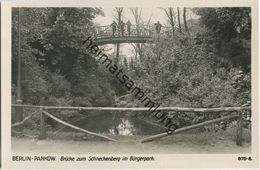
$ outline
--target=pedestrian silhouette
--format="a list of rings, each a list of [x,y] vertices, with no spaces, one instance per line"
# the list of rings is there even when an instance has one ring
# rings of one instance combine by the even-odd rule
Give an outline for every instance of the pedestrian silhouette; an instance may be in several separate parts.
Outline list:
[[[131,33],[131,22],[128,20],[126,24],[127,25],[127,29],[128,35],[129,37]]]
[[[113,22],[110,26],[112,27],[112,35],[115,36],[115,33],[117,28],[117,24],[114,20]]]
[[[155,22],[156,33],[159,34],[161,30],[162,25],[161,25],[159,21],[156,23]]]
[[[125,23],[122,21],[121,20],[120,27],[121,31],[121,35],[124,36],[124,31]]]

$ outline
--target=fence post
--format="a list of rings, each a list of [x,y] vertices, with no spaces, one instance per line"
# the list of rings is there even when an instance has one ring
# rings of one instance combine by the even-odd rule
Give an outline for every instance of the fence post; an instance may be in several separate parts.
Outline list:
[[[45,116],[43,112],[43,110],[41,107],[40,111],[41,109],[40,120],[40,132],[39,139],[41,140],[46,139],[46,129],[45,120]]]
[[[21,122],[23,119],[23,107],[16,107],[15,110],[15,118],[14,122]],[[22,104],[22,100],[17,100],[17,102],[16,100],[17,104]]]
[[[237,130],[236,143],[238,146],[242,146],[242,136],[243,122],[243,116],[242,111],[240,111],[238,112],[237,125]]]

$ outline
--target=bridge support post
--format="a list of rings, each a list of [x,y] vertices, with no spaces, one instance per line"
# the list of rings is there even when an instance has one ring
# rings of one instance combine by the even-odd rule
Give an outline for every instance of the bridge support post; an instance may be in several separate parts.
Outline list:
[[[41,140],[46,139],[46,126],[45,119],[45,115],[42,109],[41,108],[40,119],[40,131],[39,138],[37,139]]]
[[[242,139],[243,141],[242,136],[243,122],[243,116],[242,111],[240,111],[238,112],[237,125],[237,130],[236,143],[238,146],[242,146]]]

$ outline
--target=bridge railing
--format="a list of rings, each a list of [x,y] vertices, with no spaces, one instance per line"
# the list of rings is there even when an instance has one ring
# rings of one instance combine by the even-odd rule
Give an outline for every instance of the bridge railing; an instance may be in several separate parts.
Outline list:
[[[171,28],[162,26],[159,32],[157,30],[156,32],[155,26],[143,26],[131,25],[130,29],[130,33],[129,30],[128,31],[127,26],[125,26],[123,30],[117,26],[113,35],[113,30],[111,26],[109,25],[107,25],[105,26],[96,27],[94,32],[95,38],[121,37],[125,37],[129,36],[134,37],[132,36],[139,37],[150,37],[158,35],[158,34],[163,35],[168,34],[170,31],[170,29]]]

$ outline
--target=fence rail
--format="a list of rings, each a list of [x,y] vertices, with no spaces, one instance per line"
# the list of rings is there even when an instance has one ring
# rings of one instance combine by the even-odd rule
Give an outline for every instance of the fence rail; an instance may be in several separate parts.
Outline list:
[[[63,121],[60,119],[56,117],[45,111],[43,111],[43,114],[51,118],[64,125],[70,127],[74,129],[88,134],[91,135],[106,139],[106,140],[113,141],[117,141],[113,139],[106,136],[102,135],[89,131],[86,130],[75,126],[64,121]],[[43,138],[45,138],[44,135]]]
[[[176,134],[186,131],[197,128],[201,127],[215,123],[217,123],[223,121],[232,119],[240,117],[237,115],[233,115],[231,116],[227,116],[220,118],[212,120],[207,121],[200,123],[188,126],[183,128],[177,129],[173,132],[170,134],[166,132],[159,134],[151,136],[141,140],[141,143],[147,142],[157,139],[173,134]]]
[[[161,107],[156,110],[164,111],[187,112],[194,112],[209,113],[232,112],[236,112],[236,114],[223,117],[211,120],[185,127],[178,129],[171,133],[167,133],[167,132],[155,135],[145,138],[139,141],[142,143],[165,137],[171,134],[175,134],[179,133],[204,126],[216,123],[233,119],[237,119],[237,133],[236,144],[240,146],[242,145],[242,138],[243,120],[243,116],[242,112],[251,110],[251,107],[229,107],[207,108],[194,108],[172,107]],[[47,116],[66,126],[70,127],[77,130],[91,135],[100,137],[110,141],[117,141],[113,139],[93,132],[91,132],[86,130],[75,126],[64,121],[58,118],[47,112],[49,110],[70,110],[101,111],[153,111],[149,109],[151,108],[145,107],[126,108],[118,107],[82,107],[60,106],[48,106],[32,105],[28,105],[12,104],[12,107],[25,108],[38,108],[41,115],[40,120],[40,132],[39,139],[45,139],[46,137],[45,117]],[[23,121],[12,124],[12,127],[16,127],[23,124],[27,120],[32,116],[28,115]]]
[[[47,110],[77,110],[96,111],[153,111],[148,107],[134,107],[130,108],[120,107],[81,107],[61,106],[50,106],[30,105],[24,105],[12,104],[13,107],[24,107],[37,108]],[[186,112],[199,112],[203,113],[208,112],[214,113],[212,112],[235,112],[245,110],[251,110],[251,107],[228,107],[208,108],[193,108],[175,107],[161,107],[156,110],[160,111],[167,111]]]

